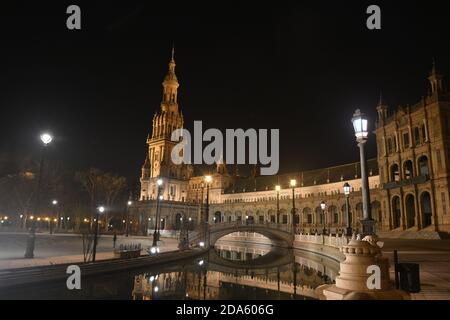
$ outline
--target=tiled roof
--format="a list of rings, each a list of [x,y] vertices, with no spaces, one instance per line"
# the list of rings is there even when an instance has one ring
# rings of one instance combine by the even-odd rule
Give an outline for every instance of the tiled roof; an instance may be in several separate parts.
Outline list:
[[[244,177],[237,177],[234,185],[226,189],[224,193],[234,193],[273,190],[276,185],[280,185],[282,189],[285,188],[289,188],[290,180],[295,178],[297,181],[297,186],[309,186],[338,182],[344,182],[348,180],[352,180],[360,177],[360,164],[358,162],[339,166],[301,172],[297,172],[272,176]],[[378,175],[378,164],[376,159],[371,159],[367,161],[367,171],[369,176],[374,175]]]

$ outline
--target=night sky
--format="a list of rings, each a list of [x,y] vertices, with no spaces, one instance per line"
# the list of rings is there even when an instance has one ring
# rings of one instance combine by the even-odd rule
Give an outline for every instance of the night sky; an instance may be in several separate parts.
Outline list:
[[[162,81],[165,75],[173,41],[176,49],[177,76],[180,82],[179,104],[184,114],[186,128],[191,128],[194,120],[204,120],[204,128],[279,128],[281,136],[281,172],[298,171],[358,161],[359,157],[350,121],[354,110],[359,107],[375,120],[375,107],[381,90],[390,108],[417,102],[428,90],[427,78],[434,56],[439,70],[445,75],[450,75],[449,11],[444,7],[444,1],[410,1],[368,2],[360,1],[339,1],[253,2],[245,6],[227,1],[214,1],[193,5],[193,1],[184,1],[182,6],[173,1],[156,4],[154,0],[135,4],[131,1],[111,2],[19,2],[13,7],[2,6],[0,13],[0,153],[13,157],[36,153],[39,146],[39,132],[49,129],[56,137],[51,151],[53,155],[75,170],[93,166],[137,179],[145,156],[147,135],[151,130],[151,120],[161,101]],[[66,28],[66,7],[71,4],[79,4],[82,11],[82,31],[71,31]],[[366,7],[371,4],[379,4],[382,11],[382,31],[371,31],[366,28]],[[373,134],[368,145],[368,157],[376,156]]]

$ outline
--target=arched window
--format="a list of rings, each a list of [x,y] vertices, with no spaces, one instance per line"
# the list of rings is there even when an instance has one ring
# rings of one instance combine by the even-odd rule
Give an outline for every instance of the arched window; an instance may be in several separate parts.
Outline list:
[[[412,194],[408,194],[405,199],[406,220],[407,228],[410,228],[414,226],[415,224],[415,204],[414,197]]]
[[[431,225],[432,223],[432,218],[431,199],[430,194],[427,192],[423,192],[420,197],[420,202],[422,218],[423,222],[422,221],[423,228],[424,228]]]
[[[413,176],[413,164],[411,160],[406,160],[403,165],[403,169],[404,179],[411,179]]]
[[[329,207],[329,212],[331,220],[333,224],[338,224],[339,222],[339,218],[338,211],[336,206],[333,205]]]
[[[419,158],[418,163],[419,171],[420,175],[429,175],[429,173],[428,158],[425,156],[423,156]]]
[[[400,181],[399,168],[397,164],[393,164],[391,167],[390,172],[390,181]]]
[[[308,224],[312,224],[313,220],[312,222],[312,216],[311,209],[309,208],[304,208],[303,211],[304,218]]]
[[[394,228],[398,228],[400,227],[401,215],[400,202],[400,198],[397,196],[395,196],[392,200],[393,221]]]

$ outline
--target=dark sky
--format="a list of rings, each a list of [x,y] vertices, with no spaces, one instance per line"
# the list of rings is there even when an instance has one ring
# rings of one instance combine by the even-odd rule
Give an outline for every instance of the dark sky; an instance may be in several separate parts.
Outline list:
[[[14,7],[1,7],[0,16],[0,152],[21,155],[37,151],[39,133],[46,128],[56,135],[51,153],[75,169],[93,166],[135,178],[139,175],[146,148],[145,139],[151,128],[151,119],[161,100],[161,83],[166,73],[172,42],[176,45],[177,76],[180,82],[179,104],[184,114],[186,127],[191,128],[194,120],[204,120],[204,127],[227,128],[279,128],[281,135],[281,171],[305,170],[359,160],[350,120],[353,112],[358,107],[375,119],[375,108],[380,92],[391,107],[416,103],[427,91],[427,77],[434,56],[441,72],[450,75],[449,11],[443,6],[445,1],[339,1],[253,2],[245,6],[229,1],[212,1],[192,5],[193,1],[158,3],[154,1],[86,2],[17,1]],[[66,7],[71,4],[79,4],[82,11],[82,31],[66,30]],[[371,31],[365,28],[368,4],[379,4],[382,10],[382,31]],[[375,157],[375,150],[373,135],[368,146],[368,156]]]

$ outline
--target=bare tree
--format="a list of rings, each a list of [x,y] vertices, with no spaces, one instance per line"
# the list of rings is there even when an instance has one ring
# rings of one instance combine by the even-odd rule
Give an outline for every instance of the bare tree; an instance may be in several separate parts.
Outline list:
[[[112,208],[118,198],[127,188],[127,182],[125,177],[122,177],[115,174],[107,173],[95,168],[91,168],[85,171],[76,173],[76,180],[81,183],[84,189],[89,195],[91,206],[91,220],[92,222],[95,211],[95,206],[102,203],[108,208]],[[108,209],[104,217],[104,229],[108,230],[109,217],[111,213]]]

